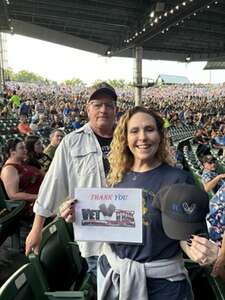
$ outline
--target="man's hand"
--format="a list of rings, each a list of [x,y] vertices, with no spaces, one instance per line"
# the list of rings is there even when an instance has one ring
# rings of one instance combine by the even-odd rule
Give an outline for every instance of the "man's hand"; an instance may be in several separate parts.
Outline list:
[[[38,255],[39,251],[39,249],[42,237],[42,229],[44,225],[45,219],[45,217],[39,215],[35,215],[35,217],[32,228],[26,239],[25,247],[26,246],[25,254],[28,256],[31,251],[35,252],[33,253],[37,255]]]

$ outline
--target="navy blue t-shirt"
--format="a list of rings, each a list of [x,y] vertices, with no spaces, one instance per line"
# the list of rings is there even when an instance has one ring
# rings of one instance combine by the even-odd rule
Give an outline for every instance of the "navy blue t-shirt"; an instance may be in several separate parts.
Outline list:
[[[143,191],[143,244],[133,244],[111,243],[112,250],[121,258],[128,258],[142,263],[162,259],[170,258],[176,255],[181,251],[180,248],[179,241],[173,240],[166,236],[162,226],[161,215],[160,211],[154,208],[152,205],[154,195],[158,193],[161,188],[167,185],[178,183],[183,183],[194,184],[194,180],[189,173],[180,169],[172,167],[166,164],[161,164],[158,168],[144,172],[131,172],[127,173],[121,182],[115,187],[122,188],[141,188]],[[103,256],[100,260],[100,266],[103,273],[107,273],[109,266],[106,257]]]

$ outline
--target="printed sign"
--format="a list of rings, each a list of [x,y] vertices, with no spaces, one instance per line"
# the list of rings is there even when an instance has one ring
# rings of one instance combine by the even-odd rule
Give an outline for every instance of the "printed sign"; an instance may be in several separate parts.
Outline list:
[[[103,188],[75,188],[75,197],[78,201],[75,205],[75,217],[74,232],[76,240],[87,241],[103,241],[114,242],[137,243],[142,243],[142,189],[125,189]]]

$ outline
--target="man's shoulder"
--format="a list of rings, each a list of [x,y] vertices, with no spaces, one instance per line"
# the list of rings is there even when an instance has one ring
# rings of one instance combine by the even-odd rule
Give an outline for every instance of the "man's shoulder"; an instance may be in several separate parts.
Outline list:
[[[86,124],[80,128],[69,133],[64,137],[62,142],[66,143],[67,144],[73,144],[79,142],[77,143],[82,143],[83,140],[90,137],[90,133],[92,136],[93,132],[89,124]]]

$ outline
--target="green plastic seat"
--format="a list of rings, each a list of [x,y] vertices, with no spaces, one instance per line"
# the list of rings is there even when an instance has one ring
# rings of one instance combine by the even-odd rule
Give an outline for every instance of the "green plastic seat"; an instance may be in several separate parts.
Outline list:
[[[44,295],[43,290],[39,287],[41,287],[39,280],[32,268],[31,264],[29,263],[24,265],[13,274],[10,277],[0,288],[0,300],[48,300],[48,297]]]
[[[85,293],[81,295],[87,295],[87,299],[92,294],[91,275],[85,271],[87,271],[87,265],[86,260],[82,258],[77,243],[72,240],[71,227],[66,224],[63,218],[58,218],[43,228],[42,237],[42,241],[40,247],[38,256],[33,253],[29,254],[29,260],[33,267],[42,285],[42,289],[48,292],[79,291]],[[77,299],[84,299],[82,298],[74,298]]]
[[[25,205],[26,205],[25,201],[19,201],[7,200],[6,197],[1,181],[0,188],[0,211],[5,210],[5,211],[4,215],[0,216],[0,245],[5,241],[7,237],[11,236],[15,233],[19,233],[19,221],[23,215],[25,209]]]
[[[193,293],[194,291],[195,300],[209,299],[212,300],[225,300],[225,284],[220,278],[216,278],[211,276],[211,271],[212,271],[211,267],[202,267],[197,264],[189,259],[185,259],[185,266],[187,269],[192,283]]]

